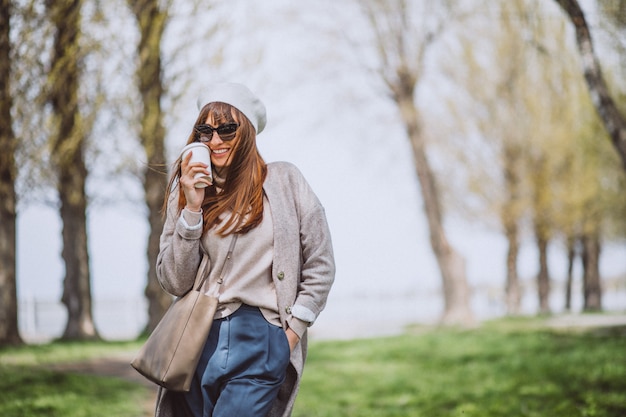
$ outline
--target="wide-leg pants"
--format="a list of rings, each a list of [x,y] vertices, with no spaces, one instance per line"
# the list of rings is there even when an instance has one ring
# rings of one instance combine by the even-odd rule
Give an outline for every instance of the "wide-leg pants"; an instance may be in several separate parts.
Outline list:
[[[289,342],[283,329],[267,322],[258,308],[242,305],[237,311],[225,318],[214,321],[195,374],[190,391],[184,394],[190,412],[196,417],[264,417],[268,413],[284,379],[290,356]]]

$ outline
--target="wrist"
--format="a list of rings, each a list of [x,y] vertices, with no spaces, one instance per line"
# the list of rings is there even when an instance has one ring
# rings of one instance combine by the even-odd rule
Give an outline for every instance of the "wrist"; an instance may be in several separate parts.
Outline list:
[[[183,209],[191,213],[197,214],[201,214],[202,212],[202,208],[200,207],[194,207],[187,205]]]
[[[287,324],[288,326],[288,330],[291,330],[300,340],[308,327],[308,323],[307,323],[295,318],[290,318],[292,319],[289,319]]]

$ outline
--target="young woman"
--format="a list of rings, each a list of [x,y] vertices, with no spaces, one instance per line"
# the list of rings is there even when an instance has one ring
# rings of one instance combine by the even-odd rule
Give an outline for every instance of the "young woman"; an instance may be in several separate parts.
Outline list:
[[[197,173],[207,173],[209,167],[201,163],[190,163],[190,156],[178,160],[168,187],[166,201],[166,216],[157,264],[158,279],[165,290],[175,296],[181,296],[191,289],[204,253],[209,255],[208,279],[204,289],[219,285],[219,305],[189,393],[176,393],[161,389],[158,395],[156,417],[181,416],[207,417],[290,416],[297,393],[307,348],[306,331],[324,307],[334,278],[335,269],[331,239],[323,207],[297,168],[286,162],[266,164],[257,150],[256,137],[266,125],[265,106],[245,86],[238,84],[221,84],[212,87],[199,104],[203,106],[186,143],[201,142],[210,147],[213,184],[203,178],[194,178]]]

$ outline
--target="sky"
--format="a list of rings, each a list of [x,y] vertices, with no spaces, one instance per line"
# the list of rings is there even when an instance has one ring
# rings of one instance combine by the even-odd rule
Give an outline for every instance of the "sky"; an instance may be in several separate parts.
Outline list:
[[[429,243],[428,232],[408,142],[391,102],[381,94],[380,86],[332,61],[338,54],[326,52],[319,44],[327,34],[312,32],[310,25],[316,14],[307,16],[303,24],[279,18],[291,10],[288,2],[276,1],[272,7],[244,6],[247,2],[236,1],[231,3],[238,28],[261,22],[251,38],[244,29],[232,29],[240,35],[229,38],[224,49],[222,66],[216,70],[202,64],[202,58],[215,52],[211,45],[200,42],[177,56],[177,61],[166,62],[172,72],[193,68],[193,85],[182,91],[179,103],[167,119],[169,157],[172,162],[184,144],[186,135],[197,114],[196,92],[211,81],[232,81],[245,83],[262,98],[268,110],[268,126],[258,137],[258,148],[267,162],[285,160],[294,163],[303,173],[324,205],[333,237],[337,267],[337,275],[326,312],[319,318],[323,334],[335,336],[345,335],[347,326],[362,333],[370,321],[381,321],[380,316],[391,317],[398,325],[414,320],[435,321],[441,310],[439,271]],[[107,181],[100,178],[90,181],[90,189],[122,189],[127,199],[90,206],[88,214],[89,240],[93,296],[97,300],[126,300],[141,305],[147,267],[145,251],[148,230],[145,207],[138,203],[142,198],[140,184],[126,181]],[[60,301],[64,271],[61,256],[61,224],[55,208],[30,204],[20,209],[18,220],[18,297],[23,300]],[[474,298],[473,305],[478,315],[485,317],[501,314],[503,306],[496,296],[504,282],[506,242],[500,234],[482,224],[450,217],[445,225],[451,243],[466,258],[468,280],[472,286],[488,288]],[[602,272],[609,277],[626,274],[626,242],[605,247],[601,264]],[[519,268],[523,281],[530,284],[537,270],[536,253],[531,242],[525,242],[520,255]],[[118,130],[103,133],[131,153],[130,160],[140,165],[145,158],[128,139],[129,133]],[[551,274],[556,281],[564,280],[566,262],[561,248],[555,244],[550,251]],[[175,50],[180,39],[177,34],[189,28],[179,19],[166,34],[166,47]],[[625,308],[626,299],[617,297],[608,303]],[[532,292],[528,297],[527,310],[533,311]],[[127,35],[130,45],[137,35],[129,31]],[[380,323],[378,332],[394,328]],[[312,8],[311,13],[328,13],[320,8]],[[253,51],[263,46],[262,59]],[[563,300],[554,298],[554,306],[558,309]],[[104,158],[96,162],[103,165],[113,160]]]

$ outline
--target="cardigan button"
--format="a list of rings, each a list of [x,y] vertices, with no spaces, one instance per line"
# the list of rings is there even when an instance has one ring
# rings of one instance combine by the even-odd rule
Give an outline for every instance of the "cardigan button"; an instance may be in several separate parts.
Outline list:
[[[285,275],[283,271],[279,271],[281,272],[278,272],[277,277],[279,280],[283,280]]]
[[[289,306],[288,305],[285,309],[286,313],[290,315],[291,313],[291,307]]]

